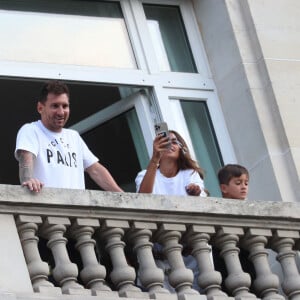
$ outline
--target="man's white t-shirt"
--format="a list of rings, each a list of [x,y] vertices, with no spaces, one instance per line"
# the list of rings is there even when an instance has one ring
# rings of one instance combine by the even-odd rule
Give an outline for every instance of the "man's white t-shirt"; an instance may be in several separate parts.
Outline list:
[[[179,196],[188,195],[185,188],[189,184],[193,183],[200,186],[201,190],[200,196],[206,197],[207,195],[204,189],[204,183],[200,176],[198,172],[190,169],[184,170],[179,171],[176,176],[170,178],[163,176],[158,168],[156,171],[155,181],[154,184],[152,194],[171,195],[177,195]],[[146,170],[141,170],[138,174],[135,180],[136,186],[136,190],[139,191],[140,185],[145,175]]]
[[[85,189],[84,174],[84,170],[99,160],[89,149],[77,131],[69,129],[63,129],[59,133],[48,130],[39,119],[38,121],[23,125],[18,132],[17,137],[15,153],[15,157],[17,158],[17,150],[25,150],[34,154],[36,158],[34,169],[34,178],[38,179],[45,184],[46,187],[66,188],[81,189]]]

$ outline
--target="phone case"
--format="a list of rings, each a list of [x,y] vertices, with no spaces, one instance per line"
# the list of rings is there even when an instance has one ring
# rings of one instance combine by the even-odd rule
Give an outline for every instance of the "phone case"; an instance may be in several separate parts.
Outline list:
[[[163,135],[164,137],[168,136],[168,126],[166,122],[160,122],[162,123],[155,124],[154,129],[155,127],[155,134],[158,135]]]

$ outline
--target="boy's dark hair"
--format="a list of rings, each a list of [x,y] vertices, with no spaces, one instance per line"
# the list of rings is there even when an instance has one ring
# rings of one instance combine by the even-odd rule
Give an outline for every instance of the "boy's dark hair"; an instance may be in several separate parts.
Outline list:
[[[56,80],[51,80],[47,82],[46,82],[42,88],[39,95],[38,102],[45,103],[47,99],[48,94],[51,93],[56,95],[67,94],[68,98],[69,98],[70,95],[68,86],[64,83],[60,81]]]
[[[236,177],[240,177],[242,174],[246,174],[249,178],[249,173],[247,169],[244,167],[240,165],[236,164],[228,164],[219,170],[218,175],[219,184],[229,184],[229,182],[232,178]]]

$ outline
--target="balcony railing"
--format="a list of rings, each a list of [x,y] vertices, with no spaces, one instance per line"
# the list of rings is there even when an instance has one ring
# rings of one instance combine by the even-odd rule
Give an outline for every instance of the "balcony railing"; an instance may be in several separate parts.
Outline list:
[[[28,190],[18,186],[0,185],[0,245],[0,299],[102,299],[139,298],[175,300],[220,299],[234,298],[239,299],[300,299],[300,277],[298,268],[300,217],[300,205],[296,203],[263,202],[227,200],[216,198],[182,197],[58,189],[44,189],[40,194],[32,194]]]

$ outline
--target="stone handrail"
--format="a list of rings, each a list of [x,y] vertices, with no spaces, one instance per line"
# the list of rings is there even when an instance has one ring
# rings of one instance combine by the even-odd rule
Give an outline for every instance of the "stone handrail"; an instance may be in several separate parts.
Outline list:
[[[300,214],[300,205],[296,203],[263,202],[228,200],[216,198],[182,197],[141,194],[75,190],[54,189],[46,188],[39,194],[34,194],[19,186],[0,185],[0,211],[1,215],[0,246],[0,297],[18,299],[47,299],[64,299],[137,298],[193,300],[200,299],[279,299],[285,298],[294,300],[300,298],[300,277],[297,263],[299,246]]]

